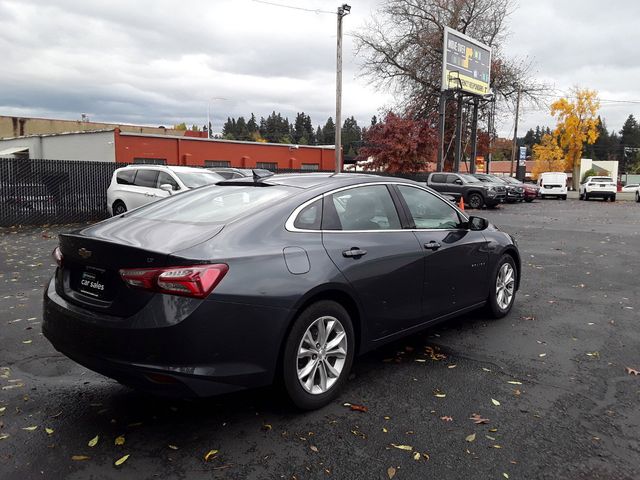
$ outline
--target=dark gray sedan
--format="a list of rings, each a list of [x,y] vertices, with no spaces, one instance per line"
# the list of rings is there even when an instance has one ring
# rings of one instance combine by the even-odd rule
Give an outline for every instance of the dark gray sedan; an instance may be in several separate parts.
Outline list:
[[[82,365],[134,387],[164,395],[205,396],[259,386],[281,380],[294,405],[306,409],[318,408],[335,398],[348,376],[354,356],[443,320],[484,306],[493,317],[502,317],[511,310],[520,281],[520,256],[514,239],[478,217],[470,217],[430,189],[408,180],[369,175],[301,174],[230,180],[165,199],[60,237],[60,244],[53,254],[59,266],[45,292],[43,332],[55,348]]]

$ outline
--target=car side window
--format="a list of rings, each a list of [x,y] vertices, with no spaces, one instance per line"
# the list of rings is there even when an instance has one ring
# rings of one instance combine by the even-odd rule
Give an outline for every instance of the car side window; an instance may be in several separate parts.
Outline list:
[[[451,184],[461,184],[462,182],[457,175],[448,174],[446,179],[446,183]]]
[[[323,212],[322,229],[327,230],[380,230],[401,229],[399,217],[389,191],[385,185],[370,185],[343,190],[330,195],[325,196],[325,200]]]
[[[322,199],[319,199],[302,209],[294,221],[294,227],[299,229],[312,230],[318,230],[321,228],[322,210]]]
[[[457,211],[451,206],[441,199],[430,193],[418,188],[400,185],[398,188],[409,210],[416,229],[451,229],[460,228],[461,219]]]
[[[446,175],[442,174],[433,174],[431,178],[431,182],[434,183],[446,183]]]
[[[156,188],[160,188],[160,186],[164,184],[168,184],[172,186],[172,190],[176,191],[180,189],[180,188],[176,180],[169,174],[165,172],[159,172],[157,181],[156,186]]]
[[[134,185],[134,178],[137,170],[132,169],[130,170],[125,170],[119,171],[116,175],[116,180],[118,184],[127,185]]]
[[[137,171],[135,179],[135,185],[142,187],[156,188],[157,177],[159,172],[157,170],[145,169],[141,169]]]

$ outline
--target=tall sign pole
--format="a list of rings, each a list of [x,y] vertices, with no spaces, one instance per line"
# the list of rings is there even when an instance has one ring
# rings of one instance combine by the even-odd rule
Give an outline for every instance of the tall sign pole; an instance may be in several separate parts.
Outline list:
[[[343,17],[350,13],[351,8],[348,4],[344,4],[337,9],[337,43],[336,66],[336,104],[335,137],[335,173],[340,173],[342,169],[342,150],[341,129],[342,125],[341,116],[342,78],[342,23]]]
[[[513,176],[514,170],[514,165],[516,156],[517,144],[517,139],[518,123],[519,115],[520,97],[521,93],[519,87],[517,91],[516,107],[514,127],[514,134],[512,146],[512,150],[510,172],[510,176]]]
[[[439,137],[438,142],[437,165],[437,171],[443,171],[444,167],[444,145],[445,127],[446,105],[447,95],[446,91],[441,91],[440,95],[439,108]]]
[[[472,144],[471,149],[471,154],[470,173],[475,175],[476,171],[477,145],[477,134],[478,118],[479,100],[477,96],[473,101],[473,108],[471,140]]]

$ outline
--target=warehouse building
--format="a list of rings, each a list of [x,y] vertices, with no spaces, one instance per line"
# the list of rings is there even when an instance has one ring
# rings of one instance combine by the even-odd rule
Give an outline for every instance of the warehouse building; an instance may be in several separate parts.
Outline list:
[[[0,139],[0,157],[8,157],[30,159],[73,160],[124,163],[182,165],[205,167],[209,166],[247,168],[320,170],[333,170],[335,161],[335,146],[314,146],[236,141],[147,133],[125,132],[118,128],[114,129],[20,136],[15,138]]]

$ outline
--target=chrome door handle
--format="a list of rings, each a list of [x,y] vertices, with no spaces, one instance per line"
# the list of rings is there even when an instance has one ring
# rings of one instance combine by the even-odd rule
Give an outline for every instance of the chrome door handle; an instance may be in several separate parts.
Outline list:
[[[440,248],[441,246],[441,244],[435,241],[430,241],[429,243],[425,243],[424,246],[424,248],[430,250],[434,250],[434,251]]]
[[[367,253],[367,251],[365,250],[360,249],[356,247],[353,247],[352,249],[346,250],[342,252],[342,255],[347,258],[353,258],[357,259],[361,257]]]

